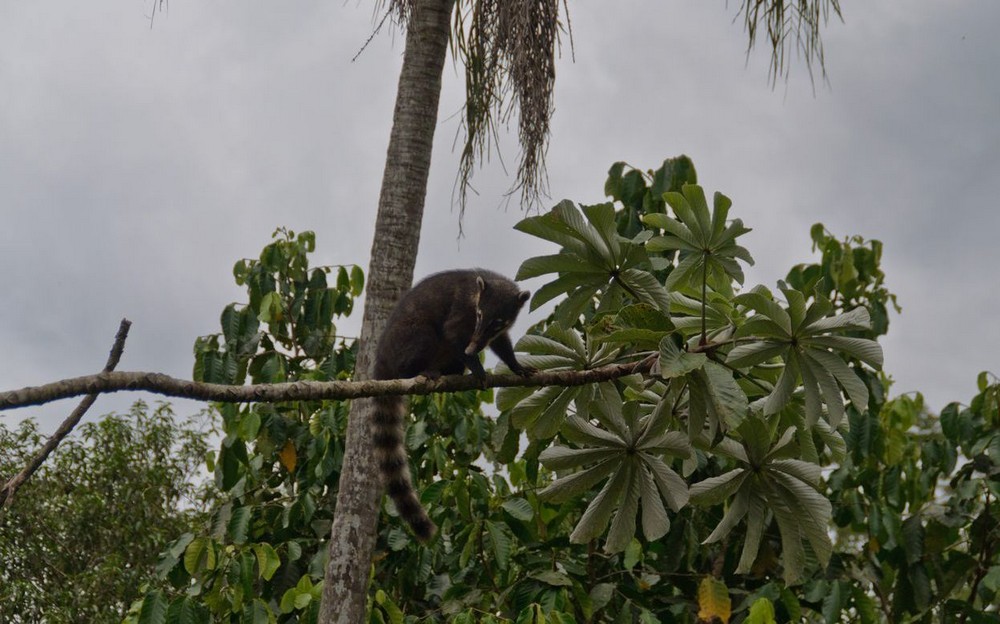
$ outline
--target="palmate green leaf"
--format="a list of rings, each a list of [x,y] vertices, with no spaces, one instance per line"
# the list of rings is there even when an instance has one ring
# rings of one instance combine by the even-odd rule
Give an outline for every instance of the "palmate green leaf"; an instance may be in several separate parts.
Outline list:
[[[686,184],[682,186],[680,197],[674,194],[673,199],[678,202],[676,204],[665,196],[664,198],[671,206],[681,219],[695,234],[704,246],[710,242],[713,232],[712,219],[703,188],[696,184]],[[729,206],[725,205],[725,210],[727,214]],[[681,210],[677,211],[679,205]]]
[[[590,415],[597,420],[627,445],[631,444],[640,432],[635,432],[624,419],[623,414],[624,408],[621,395],[613,382],[603,382],[597,385],[598,389],[590,406]]]
[[[542,411],[532,423],[524,427],[531,439],[539,440],[554,437],[565,421],[569,404],[584,390],[580,387],[573,387],[569,388],[562,388],[558,396],[546,407]],[[513,419],[516,409],[512,414]]]
[[[736,260],[740,260],[753,265],[753,258],[746,249],[735,244],[735,239],[749,231],[738,218],[727,226],[726,221],[731,203],[723,194],[715,193],[713,201],[713,209],[710,215],[703,188],[697,185],[688,184],[683,186],[680,193],[665,193],[664,198],[680,221],[674,221],[665,215],[647,215],[644,219],[648,224],[665,230],[667,235],[650,239],[645,246],[649,252],[679,250],[681,254],[680,262],[668,276],[665,286],[669,291],[688,284],[699,287],[707,279],[718,292],[730,292],[732,279],[743,284],[744,276],[742,268]]]
[[[738,326],[733,336],[738,339],[750,336],[763,340],[774,340],[781,341],[786,343],[790,340],[791,336],[780,324],[761,314],[757,314],[748,319]]]
[[[554,326],[571,327],[577,324],[581,317],[593,302],[596,295],[601,289],[606,287],[606,279],[602,277],[601,282],[582,286],[574,290],[564,299],[557,304],[553,312]]]
[[[799,364],[799,371],[801,376],[804,399],[804,404],[806,419],[806,426],[810,427],[822,417],[822,401],[817,380],[805,357],[800,357],[795,359]],[[840,401],[839,393],[838,395],[836,401]]]
[[[621,237],[618,233],[615,218],[615,207],[611,202],[601,204],[581,206],[583,213],[610,253],[616,264],[620,264],[623,256],[623,251],[621,243]]]
[[[660,455],[645,452],[641,452],[639,456],[643,463],[644,468],[648,470],[660,494],[674,512],[678,511],[688,504],[689,492],[686,482],[664,462]],[[647,539],[655,539],[650,534],[646,533]],[[686,455],[690,453],[690,447],[688,443]],[[645,487],[643,495],[646,496]]]
[[[847,449],[846,441],[841,433],[835,429],[829,424],[821,420],[817,424],[814,430],[823,442],[830,450],[832,461],[836,463],[842,463],[846,457]],[[810,432],[803,432],[808,435]]]
[[[636,530],[636,518],[640,496],[640,484],[641,474],[636,461],[633,459],[628,461],[620,472],[625,474],[625,490],[624,495],[611,523],[604,547],[605,552],[615,553],[624,551],[634,538]]]
[[[868,339],[853,337],[824,335],[811,337],[802,340],[803,345],[824,347],[843,352],[862,361],[878,371],[882,368],[884,361],[883,351],[878,342]]]
[[[510,413],[511,424],[520,429],[525,429],[534,425],[541,415],[556,399],[562,395],[565,389],[559,386],[543,387],[519,401],[513,408]]]
[[[881,368],[883,361],[882,348],[876,341],[854,337],[829,335],[825,332],[856,330],[868,326],[869,316],[866,308],[858,308],[840,316],[828,318],[817,318],[832,309],[830,303],[821,296],[807,308],[804,293],[781,286],[789,305],[787,312],[764,290],[743,294],[735,298],[736,302],[756,310],[757,314],[738,328],[735,334],[737,339],[755,335],[759,340],[738,345],[728,353],[727,364],[743,370],[780,356],[784,361],[785,367],[774,388],[762,403],[765,416],[776,413],[788,405],[801,379],[806,419],[804,425],[811,429],[824,415],[823,404],[827,407],[829,422],[836,428],[844,417],[843,399],[838,386],[843,387],[848,396],[862,411],[867,405],[868,391],[842,358],[828,350],[838,351],[858,359],[874,368]]]
[[[665,507],[662,502],[659,488],[649,467],[644,462],[639,465],[638,475],[639,486],[641,490],[642,512],[641,520],[642,520],[643,533],[647,540],[652,541],[658,540],[669,531],[670,521]]]
[[[785,366],[772,392],[764,401],[763,408],[763,412],[765,416],[775,414],[787,405],[797,387],[799,378],[797,360],[794,351],[789,351],[787,357]]]
[[[813,294],[814,300],[808,307],[804,318],[801,324],[807,331],[812,331],[811,326],[819,320],[828,317],[833,311],[833,304],[817,290]]]
[[[833,547],[828,531],[832,514],[832,506],[829,500],[815,489],[811,484],[799,478],[789,470],[791,459],[784,462],[775,462],[773,470],[768,471],[768,476],[779,488],[779,494],[786,500],[788,508],[797,510],[799,531],[808,541],[822,566],[826,566],[832,553]]]
[[[748,572],[756,558],[761,540],[772,513],[777,521],[782,540],[786,582],[793,583],[800,579],[806,562],[803,542],[807,541],[821,565],[826,565],[833,550],[827,531],[832,514],[832,504],[816,489],[820,483],[821,467],[796,459],[786,459],[793,449],[794,428],[787,428],[775,445],[769,445],[770,430],[765,422],[757,418],[749,418],[737,430],[742,435],[746,466],[692,485],[690,489],[691,501],[702,506],[716,505],[729,499],[729,505],[722,519],[705,543],[722,540],[745,518],[747,530],[738,570],[739,574]],[[737,454],[725,453],[734,459]],[[735,443],[727,438],[729,444]]]
[[[586,492],[621,466],[618,458],[614,458],[569,475],[558,479],[539,492],[538,496],[543,500],[555,503],[560,503],[582,494]]]
[[[687,458],[691,452],[691,447],[687,436],[678,431],[672,431],[662,432],[658,435],[652,435],[653,428],[648,424],[635,445],[647,452],[654,453],[663,453],[678,457]]]
[[[853,371],[838,355],[822,350],[810,349],[809,356],[819,363],[836,378],[838,383],[843,387],[855,408],[862,412],[867,409],[869,394],[867,388],[861,380]]]
[[[554,206],[553,211],[559,219],[567,225],[571,234],[586,245],[590,256],[595,259],[600,258],[606,261],[608,266],[614,266],[618,262],[613,250],[606,241],[607,235],[614,233],[613,219],[611,226],[611,232],[605,232],[603,236],[594,225],[602,225],[606,227],[606,223],[593,224],[590,220],[590,214],[582,214],[572,201],[565,200]],[[613,211],[611,204],[606,205]]]
[[[622,494],[629,489],[629,470],[627,465],[620,464],[617,471],[605,484],[601,490],[590,503],[570,536],[570,542],[579,544],[586,543],[602,534],[617,506]]]
[[[522,263],[515,277],[518,281],[532,278],[551,273],[580,273],[604,276],[607,271],[602,267],[598,267],[587,262],[579,256],[572,254],[562,254],[532,257]]]
[[[749,406],[747,396],[736,382],[731,372],[723,366],[713,362],[709,362],[699,371],[695,371],[695,375],[703,376],[709,390],[709,404],[716,417],[730,428],[738,426],[743,420],[748,412]]]
[[[766,454],[764,459],[771,462],[788,459],[798,459],[800,454],[794,443],[797,431],[795,427],[787,427],[778,440]]]
[[[748,250],[743,247],[732,243],[737,238],[753,230],[744,226],[742,219],[734,219],[723,231],[713,238],[712,245],[718,249],[718,255],[742,259],[749,265],[754,265],[754,260]]]
[[[776,470],[790,475],[814,488],[819,487],[822,474],[822,470],[819,465],[795,459],[779,459],[769,463],[770,469]],[[794,431],[789,428],[788,433]]]
[[[665,230],[668,235],[651,238],[646,244],[648,251],[659,251],[680,249],[690,251],[697,251],[701,249],[699,242],[693,233],[686,225],[664,213],[652,213],[641,216],[642,223]]]
[[[750,492],[750,488],[743,488],[737,492],[727,509],[722,519],[713,531],[701,544],[710,544],[724,539],[741,520],[747,515]]]
[[[786,337],[791,337],[793,328],[791,318],[786,310],[766,294],[760,291],[744,293],[739,295],[734,298],[734,303],[738,305],[743,305],[755,311],[774,322],[781,330]]]
[[[638,328],[661,332],[671,332],[674,327],[668,315],[663,313],[653,305],[641,303],[627,306],[619,311],[613,322],[614,327],[627,328]]]
[[[813,349],[804,350],[801,360],[804,384],[814,383],[818,385],[823,397],[823,401],[827,406],[829,414],[829,423],[836,428],[842,420],[845,412],[842,397],[836,379],[830,371],[812,357]],[[815,412],[810,412],[808,401],[806,408],[807,427],[811,429],[821,420],[821,409],[817,407]]]
[[[747,397],[728,370],[714,362],[707,362],[702,369],[697,370],[686,376],[689,393],[689,410],[688,435],[693,439],[712,440],[718,432],[738,426],[746,415],[749,408]],[[706,422],[708,429],[704,430]]]
[[[689,489],[690,501],[698,505],[707,506],[720,503],[731,496],[743,486],[746,479],[750,474],[746,469],[738,468],[716,477],[712,477],[691,485]]]
[[[747,528],[740,560],[736,572],[740,574],[750,573],[758,554],[761,541],[770,519],[770,514],[766,500],[756,492],[748,492]]]
[[[531,387],[511,387],[507,388],[501,388],[497,390],[495,397],[496,408],[502,412],[506,412],[517,406],[521,401],[535,393],[538,389]]]
[[[565,331],[557,327],[552,327],[547,331],[547,335],[526,334],[517,343],[516,350],[534,355],[550,355],[562,357],[569,362],[579,365],[585,364],[587,352],[584,343],[579,339],[579,335],[572,331]]]
[[[669,205],[674,213],[690,232],[692,237],[696,241],[698,248],[703,248],[709,240],[709,236],[705,236],[706,232],[702,229],[698,220],[693,210],[686,197],[684,192],[689,186],[693,187],[698,185],[684,185],[680,192],[670,192],[664,193],[663,198],[665,202]]]
[[[869,311],[864,307],[859,307],[847,312],[836,316],[823,318],[812,323],[803,329],[810,334],[817,334],[829,331],[845,331],[866,330],[871,329],[871,321]]]
[[[791,319],[792,327],[797,328],[801,326],[806,316],[806,302],[805,297],[800,291],[785,287],[780,287],[788,304],[788,313]]]
[[[704,262],[704,255],[699,253],[691,253],[683,258],[668,276],[664,284],[664,288],[669,291],[674,291],[687,284],[696,278],[700,279],[701,269]]]
[[[696,317],[700,317],[702,313],[702,302],[698,300],[675,291],[669,291],[671,313],[677,315],[683,315]]]
[[[514,228],[562,245],[562,258],[551,256],[527,260],[518,273],[518,278],[549,273],[558,273],[559,277],[538,289],[532,298],[531,305],[532,310],[559,295],[566,294],[571,298],[570,312],[564,306],[562,322],[567,325],[575,321],[572,310],[580,310],[594,293],[607,287],[607,283],[629,265],[634,244],[621,239],[615,227],[613,204],[605,204],[585,207],[582,215],[572,202],[563,201],[546,214],[521,220]]]
[[[546,283],[535,291],[530,301],[529,310],[533,311],[548,302],[564,294],[571,296],[577,295],[579,290],[593,294],[605,287],[610,278],[610,274],[606,271],[602,274],[578,273],[570,273],[564,274],[551,282]]]
[[[729,210],[732,204],[731,199],[717,191],[713,196],[712,227],[712,242],[716,244],[723,240]]]
[[[726,363],[735,368],[748,368],[776,358],[784,354],[790,348],[787,343],[770,340],[765,341],[753,342],[740,345],[734,348],[727,354]]]
[[[723,438],[712,448],[713,454],[732,459],[744,463],[750,462],[746,447],[735,439],[728,437]]]
[[[564,446],[552,446],[545,449],[539,456],[539,460],[546,468],[556,471],[579,467],[584,465],[602,462],[620,454],[623,448],[572,448]]]
[[[558,478],[538,494],[542,499],[560,502],[588,491],[599,482],[607,478],[607,482],[593,499],[573,532],[576,537],[585,541],[600,535],[614,516],[604,549],[610,552],[620,552],[635,536],[636,516],[641,502],[647,538],[661,536],[669,529],[663,500],[675,511],[687,503],[687,485],[661,458],[666,453],[686,456],[691,454],[690,444],[677,432],[649,433],[653,415],[642,416],[639,401],[624,401],[615,383],[601,383],[585,410],[587,418],[576,415],[569,418],[563,431],[566,438],[582,448],[550,447],[539,454],[539,461],[550,470],[581,468],[578,472]]]
[[[585,392],[588,386],[572,387],[549,386],[540,388],[503,388],[497,392],[497,406],[508,415],[513,426],[526,431],[531,439],[547,439],[553,437],[564,423],[569,405]],[[591,359],[587,346],[579,332],[551,325],[546,331],[546,335],[527,335],[517,342],[516,351],[532,354],[521,359],[526,364],[543,370],[570,369],[582,369],[601,364],[603,360],[613,355],[617,347],[600,350]]]
[[[639,503],[641,483],[641,468],[637,461],[633,458],[625,464],[623,471],[627,474],[627,489],[617,512],[611,522],[611,527],[608,531],[608,536],[604,543],[604,551],[610,553],[623,552],[634,540],[636,527],[635,522],[636,514],[639,509]],[[654,499],[659,502],[659,494],[653,492]]]
[[[634,268],[629,268],[620,272],[616,278],[629,293],[638,298],[640,302],[652,305],[656,307],[665,314],[669,314],[670,299],[666,288],[657,281],[655,277],[647,271]]]
[[[582,258],[587,258],[588,246],[585,241],[581,240],[580,233],[573,228],[578,224],[578,219],[570,218],[568,223],[565,215],[575,213],[579,217],[575,207],[571,201],[563,200],[549,212],[538,216],[526,218],[515,224],[514,229],[557,244]]]
[[[607,447],[625,449],[626,445],[624,441],[616,435],[592,424],[578,415],[571,415],[567,419],[562,432],[568,441],[580,445],[594,445],[600,447]]]
[[[730,278],[741,285],[745,283],[745,277],[741,266],[733,258],[725,257],[721,253],[709,258],[709,274],[710,278],[709,285],[719,290],[730,287]]]
[[[770,509],[773,514],[778,525],[782,546],[782,563],[784,568],[783,579],[786,585],[795,585],[801,578],[805,568],[805,553],[799,528],[797,513],[786,505],[785,501],[773,496],[768,500],[771,505]]]
[[[735,326],[731,318],[734,313],[734,309],[727,296],[713,293],[710,287],[707,295],[708,301],[704,311],[704,328],[707,332],[709,342],[726,342],[732,339]],[[701,303],[674,292],[671,296],[671,320],[684,337],[696,337],[700,342],[703,325]],[[695,310],[691,309],[690,304],[695,303]]]
[[[637,444],[645,448],[659,448],[657,443],[670,426],[673,416],[673,406],[677,399],[679,394],[683,392],[682,382],[675,380],[668,383],[664,392],[654,392],[655,384],[649,391],[655,396],[649,397],[647,393],[640,394],[637,398],[641,401],[648,400],[657,402],[643,426],[643,429]],[[685,444],[689,443],[686,437],[680,434]]]
[[[753,467],[758,467],[764,464],[766,458],[771,448],[771,431],[765,422],[761,418],[753,417],[743,421],[737,429],[746,455],[747,462]]]

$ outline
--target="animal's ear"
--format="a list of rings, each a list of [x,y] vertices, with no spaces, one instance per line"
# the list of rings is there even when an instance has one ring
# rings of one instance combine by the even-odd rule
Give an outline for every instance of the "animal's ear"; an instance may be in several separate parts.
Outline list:
[[[476,279],[478,287],[481,292],[485,290],[486,288],[486,283],[482,276],[477,275]]]
[[[518,295],[518,302],[522,305],[529,300],[530,296],[530,291],[520,291]]]

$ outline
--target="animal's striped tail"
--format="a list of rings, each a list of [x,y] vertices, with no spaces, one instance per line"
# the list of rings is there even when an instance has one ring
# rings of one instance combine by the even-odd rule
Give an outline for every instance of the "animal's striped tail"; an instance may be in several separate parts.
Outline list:
[[[379,468],[388,494],[392,499],[401,518],[408,523],[419,540],[425,542],[432,538],[437,529],[422,507],[412,484],[404,440],[404,419],[406,412],[405,404],[406,398],[398,396],[373,397],[375,407],[372,423],[373,443]]]

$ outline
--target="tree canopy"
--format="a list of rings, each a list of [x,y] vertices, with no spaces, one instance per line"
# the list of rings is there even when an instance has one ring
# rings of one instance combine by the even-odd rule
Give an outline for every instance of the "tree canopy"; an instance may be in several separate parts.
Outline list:
[[[407,443],[417,486],[441,534],[426,546],[416,542],[387,506],[383,508],[369,600],[370,621],[634,621],[691,622],[716,618],[722,621],[993,621],[997,585],[998,381],[985,373],[970,406],[951,405],[939,416],[928,413],[919,395],[893,397],[876,339],[887,331],[894,300],[880,267],[881,244],[858,237],[839,239],[818,225],[811,230],[818,261],[792,267],[777,289],[741,286],[740,264],[752,258],[737,242],[748,227],[730,217],[731,202],[719,193],[709,203],[690,161],[682,156],[648,172],[614,164],[605,185],[609,203],[581,206],[564,201],[545,214],[525,219],[517,228],[558,244],[560,253],[525,260],[519,276],[548,275],[552,281],[535,292],[532,306],[555,302],[552,313],[517,344],[525,362],[544,370],[583,370],[611,362],[652,361],[650,372],[577,387],[509,388],[496,393],[498,417],[483,413],[492,389],[414,397]],[[224,499],[205,528],[190,530],[165,550],[159,566],[162,581],[133,608],[132,622],[158,621],[155,614],[192,614],[193,621],[315,621],[323,574],[326,536],[343,457],[346,404],[341,401],[293,401],[275,404],[218,405],[225,439],[210,464]],[[238,262],[235,274],[248,290],[248,304],[227,307],[222,333],[198,340],[198,378],[221,381],[343,378],[350,373],[353,342],[336,337],[334,318],[350,311],[363,283],[355,267],[308,267],[313,235],[280,230],[258,260]]]

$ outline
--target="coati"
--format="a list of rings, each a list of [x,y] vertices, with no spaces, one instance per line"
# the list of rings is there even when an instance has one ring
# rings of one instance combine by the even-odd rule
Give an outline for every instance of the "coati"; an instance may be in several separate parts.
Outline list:
[[[531,293],[519,289],[514,282],[492,271],[473,269],[445,271],[426,278],[404,293],[391,313],[377,347],[372,377],[379,380],[409,378],[421,375],[434,379],[443,375],[463,373],[467,368],[479,378],[485,375],[478,353],[488,346],[513,372],[526,376],[535,371],[517,362],[507,329],[512,325]],[[411,527],[418,539],[428,541],[437,529],[420,504],[412,484],[404,441],[406,406],[404,396],[374,397],[373,440],[379,467],[389,495],[393,500],[399,514]]]

